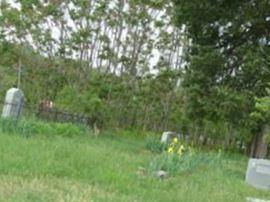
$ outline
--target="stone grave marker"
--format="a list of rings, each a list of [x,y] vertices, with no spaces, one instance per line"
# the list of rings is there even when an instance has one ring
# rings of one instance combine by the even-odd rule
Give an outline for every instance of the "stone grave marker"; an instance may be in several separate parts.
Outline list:
[[[267,200],[259,199],[255,198],[248,197],[246,198],[247,202],[270,202],[269,200]]]
[[[5,101],[3,109],[2,116],[4,118],[13,118],[17,119],[22,111],[24,99],[24,95],[22,91],[19,88],[13,87],[12,88],[8,90],[6,94]]]
[[[251,185],[259,189],[261,189],[270,190],[270,162],[269,160],[259,159],[250,159],[248,165],[248,167],[246,175],[246,182]]]
[[[175,132],[167,131],[165,132],[163,132],[163,133],[160,140],[162,144],[163,143],[168,144],[172,142],[173,138],[178,138],[178,140],[181,140],[182,139],[182,135]]]

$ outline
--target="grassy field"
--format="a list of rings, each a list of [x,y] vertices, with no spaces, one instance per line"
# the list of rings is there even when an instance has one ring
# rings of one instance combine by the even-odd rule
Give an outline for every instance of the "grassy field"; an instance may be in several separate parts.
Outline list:
[[[163,180],[150,176],[142,176],[137,173],[139,167],[147,168],[152,160],[157,154],[153,154],[145,149],[145,141],[141,138],[121,137],[115,133],[111,135],[105,135],[95,138],[89,135],[82,135],[70,137],[54,136],[40,136],[24,137],[17,134],[13,135],[1,132],[0,137],[0,201],[6,202],[13,201],[23,202],[28,201],[113,201],[169,201],[197,202],[210,201],[216,202],[225,201],[245,201],[246,197],[255,197],[263,199],[270,199],[270,192],[259,191],[245,184],[244,178],[248,159],[240,155],[222,154],[220,161],[212,165],[202,164],[193,170],[180,173]]]

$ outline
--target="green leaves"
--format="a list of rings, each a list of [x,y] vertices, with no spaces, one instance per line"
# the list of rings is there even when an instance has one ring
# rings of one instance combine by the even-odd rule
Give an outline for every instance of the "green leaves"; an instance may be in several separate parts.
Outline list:
[[[265,96],[267,97],[257,98],[256,97],[256,102],[254,111],[250,114],[251,118],[255,121],[257,122],[261,122],[266,124],[270,122],[270,96]],[[269,94],[269,89],[268,92]]]
[[[231,1],[220,1],[204,0],[200,1],[192,0],[173,0],[176,6],[175,11],[175,17],[179,26],[185,26],[187,34],[192,39],[192,46],[189,51],[188,61],[184,75],[183,85],[186,98],[185,109],[187,116],[208,128],[219,128],[220,123],[227,124],[229,128],[245,128],[251,132],[245,132],[249,135],[254,128],[254,121],[257,125],[268,120],[267,110],[269,110],[269,104],[265,89],[269,86],[270,78],[270,67],[268,62],[269,42],[269,36],[270,26],[265,16],[269,16],[270,6],[269,1]],[[226,136],[225,131],[223,131],[225,137]]]

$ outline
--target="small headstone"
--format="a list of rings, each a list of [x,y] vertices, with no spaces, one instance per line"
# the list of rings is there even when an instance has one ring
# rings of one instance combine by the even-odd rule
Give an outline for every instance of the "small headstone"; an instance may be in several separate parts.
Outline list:
[[[168,144],[172,142],[173,138],[178,138],[179,141],[181,137],[180,134],[178,134],[174,132],[166,131],[165,133],[164,131],[161,137],[161,141],[160,139],[161,143],[163,143]]]
[[[265,200],[254,198],[249,197],[245,199],[248,201],[246,202],[270,202],[269,200]]]
[[[259,189],[261,189],[270,190],[270,162],[269,160],[257,159],[250,159],[248,165],[248,167],[246,175],[246,182],[251,185]]]
[[[167,172],[163,170],[160,170],[156,172],[156,176],[161,179],[164,179],[168,177],[168,173]]]
[[[20,114],[23,106],[24,96],[23,92],[19,89],[15,87],[14,87],[10,89],[9,89],[6,94],[4,108],[3,107],[2,117],[5,118],[18,118],[18,117]]]

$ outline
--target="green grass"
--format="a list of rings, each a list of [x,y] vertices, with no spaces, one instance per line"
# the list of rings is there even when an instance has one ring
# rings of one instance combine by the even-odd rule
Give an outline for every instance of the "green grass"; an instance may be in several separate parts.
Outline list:
[[[54,136],[52,137],[58,136],[67,137],[80,136],[84,135],[89,132],[88,128],[86,126],[82,125],[77,125],[70,123],[59,123],[45,122],[35,118],[24,118],[17,122],[12,119],[4,119],[0,118],[0,132],[4,133],[15,134],[20,135],[26,137],[31,137],[36,135],[49,137],[47,136]]]
[[[270,192],[256,190],[245,183],[244,179],[248,159],[244,156],[233,154],[223,154],[215,164],[200,164],[197,168],[177,174],[164,180],[160,180],[150,176],[140,176],[137,172],[139,167],[149,168],[150,162],[160,154],[153,154],[145,149],[145,142],[140,138],[122,137],[116,134],[107,135],[96,138],[88,134],[69,137],[57,136],[34,135],[29,138],[18,134],[9,134],[1,132],[0,137],[0,201],[6,202],[13,201],[21,202],[26,201],[115,201],[171,201],[196,202],[205,201],[209,202],[226,201],[245,201],[245,197],[254,197],[270,200]],[[207,156],[214,153],[202,153]]]

